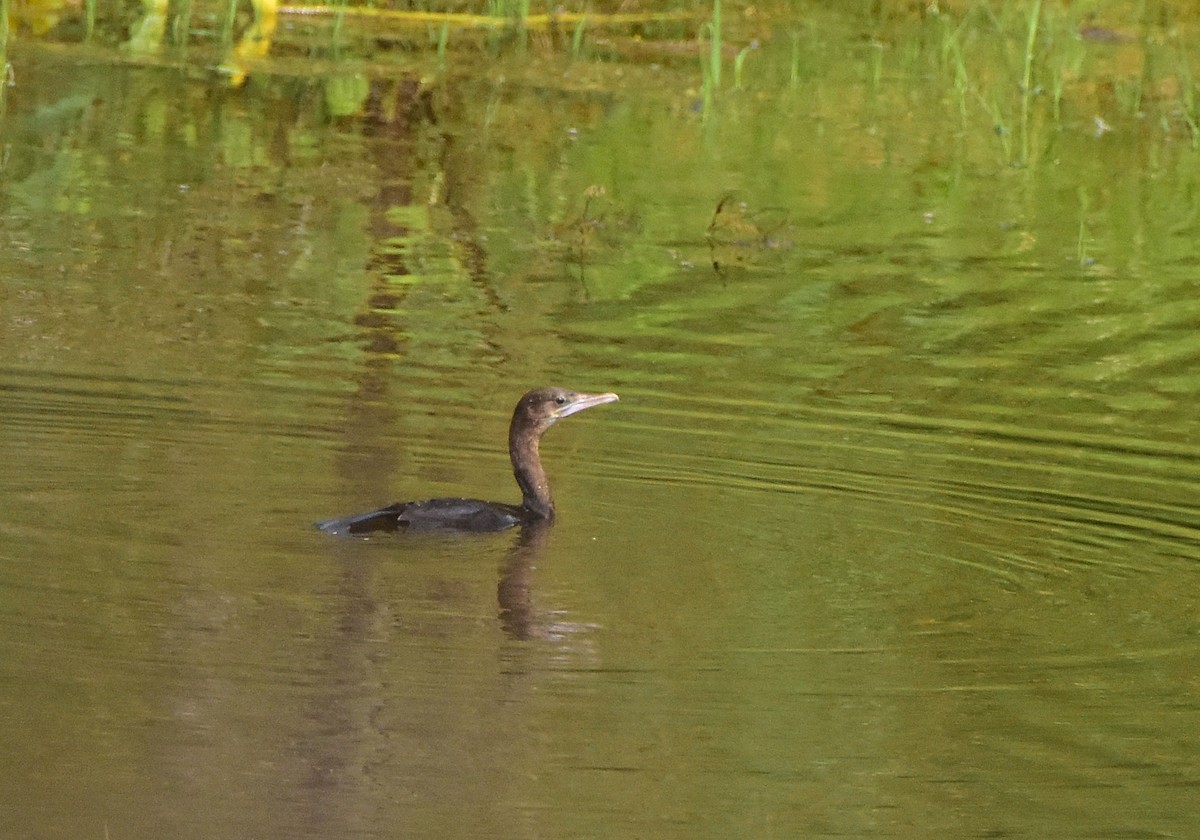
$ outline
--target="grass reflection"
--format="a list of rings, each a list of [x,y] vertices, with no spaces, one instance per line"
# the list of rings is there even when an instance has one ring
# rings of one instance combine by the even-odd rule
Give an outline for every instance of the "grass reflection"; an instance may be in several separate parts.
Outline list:
[[[5,115],[9,75],[11,71],[8,61],[9,15],[8,0],[0,0],[0,70],[2,70],[0,81],[0,119]]]
[[[1200,10],[1145,4],[1104,9],[986,0],[921,4],[893,2],[838,7],[777,1],[748,7],[714,0],[704,6],[624,3],[618,12],[575,7],[540,13],[526,0],[492,1],[480,13],[444,9],[432,1],[408,10],[340,3],[303,4],[256,0],[249,16],[240,2],[166,5],[147,0],[142,18],[131,27],[127,46],[149,63],[168,32],[177,46],[210,42],[228,56],[221,65],[237,85],[251,73],[296,73],[293,57],[307,56],[328,59],[307,69],[310,75],[382,75],[415,63],[431,76],[443,76],[450,65],[465,73],[483,72],[498,59],[517,58],[525,74],[550,87],[561,85],[563,59],[575,61],[597,87],[616,92],[627,82],[621,76],[634,68],[667,67],[680,73],[676,84],[696,87],[697,109],[705,118],[740,107],[733,95],[717,106],[727,59],[733,67],[732,92],[765,97],[858,69],[885,107],[909,109],[903,101],[886,99],[898,85],[923,85],[956,109],[963,131],[991,135],[998,157],[1015,166],[1034,166],[1081,113],[1117,129],[1115,117],[1168,138],[1177,135],[1200,143],[1200,121],[1191,42]],[[127,25],[89,0],[78,11],[61,0],[27,0],[16,6],[6,2],[6,18],[35,37],[114,43]]]

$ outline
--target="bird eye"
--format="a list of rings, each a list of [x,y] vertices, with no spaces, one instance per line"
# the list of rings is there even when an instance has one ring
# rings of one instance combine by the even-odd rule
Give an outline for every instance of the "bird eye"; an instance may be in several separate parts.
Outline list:
[[[556,404],[560,406],[566,404],[567,400],[565,396],[557,395],[554,400]]]

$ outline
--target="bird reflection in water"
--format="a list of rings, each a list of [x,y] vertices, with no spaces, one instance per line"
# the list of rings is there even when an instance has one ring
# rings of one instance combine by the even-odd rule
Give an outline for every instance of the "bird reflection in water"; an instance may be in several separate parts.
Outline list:
[[[516,543],[510,548],[502,566],[497,587],[497,598],[501,628],[508,635],[519,640],[541,638],[547,635],[539,621],[533,603],[533,578],[534,564],[545,548],[551,523],[544,520],[524,526]]]

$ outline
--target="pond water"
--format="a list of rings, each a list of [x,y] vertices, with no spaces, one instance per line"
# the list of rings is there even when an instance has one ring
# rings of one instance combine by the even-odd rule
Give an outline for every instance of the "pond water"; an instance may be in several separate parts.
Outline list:
[[[790,53],[786,39],[748,58],[745,83],[705,106],[695,63],[498,52],[486,71],[454,70],[434,82],[423,67],[330,80],[278,68],[231,90],[193,66],[19,41],[0,136],[0,681],[0,833],[5,837],[418,837],[1189,836],[1200,816],[1200,278],[1196,271],[1200,158],[1186,135],[1129,117],[1081,82],[1072,107],[1033,138],[1038,158],[1018,167],[978,103],[967,118],[922,65],[934,48],[863,39],[861,19],[831,15]],[[555,527],[490,535],[330,539],[310,523],[401,499],[462,494],[515,502],[504,440],[509,412],[523,390],[541,384],[620,393],[622,400],[561,422],[542,443],[560,514]],[[1140,45],[1074,45],[1097,74]],[[336,117],[337,90],[363,91],[360,114]]]

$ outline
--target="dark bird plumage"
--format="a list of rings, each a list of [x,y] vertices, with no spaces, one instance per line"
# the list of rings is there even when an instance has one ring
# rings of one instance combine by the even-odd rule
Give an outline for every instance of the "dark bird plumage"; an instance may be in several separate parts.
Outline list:
[[[396,503],[372,512],[317,523],[317,527],[329,534],[344,536],[396,530],[489,532],[502,530],[531,522],[553,521],[555,510],[546,475],[540,460],[539,446],[541,435],[560,419],[595,406],[616,401],[619,397],[615,393],[585,394],[558,388],[543,388],[530,391],[522,397],[515,408],[509,430],[509,450],[515,479],[522,492],[522,503],[516,505],[461,498],[440,498],[423,501]]]

